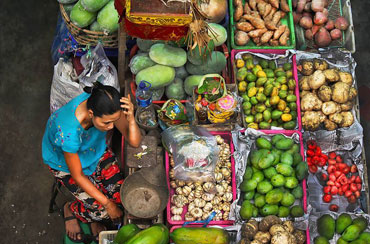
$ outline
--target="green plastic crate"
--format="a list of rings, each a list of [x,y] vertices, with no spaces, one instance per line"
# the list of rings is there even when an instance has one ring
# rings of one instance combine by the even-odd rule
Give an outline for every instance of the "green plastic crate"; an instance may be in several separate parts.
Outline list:
[[[254,44],[252,40],[251,40],[244,46],[239,46],[235,44],[234,37],[235,33],[234,20],[234,11],[233,0],[229,0],[230,26],[230,32],[231,48],[234,49],[295,49],[296,43],[295,31],[292,11],[286,14],[286,15],[281,21],[281,23],[286,25],[289,27],[290,33],[290,37],[288,41],[288,45],[286,46],[258,46]],[[288,3],[291,10],[292,10],[292,2],[291,0],[287,0]],[[242,0],[243,4],[248,0]]]

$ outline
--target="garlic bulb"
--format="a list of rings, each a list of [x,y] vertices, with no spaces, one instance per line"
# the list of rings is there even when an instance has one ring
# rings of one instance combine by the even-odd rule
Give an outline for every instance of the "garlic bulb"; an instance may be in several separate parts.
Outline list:
[[[188,201],[185,196],[181,195],[173,195],[171,201],[175,206],[180,208],[181,206],[181,208],[188,203]]]
[[[202,209],[198,208],[193,208],[190,212],[193,217],[196,218],[201,218],[203,214],[203,213]]]
[[[223,177],[222,173],[218,172],[214,174],[215,181],[218,182],[219,182],[223,180]]]
[[[206,220],[209,216],[211,213],[206,211],[203,211],[203,214],[201,218],[203,219],[201,220]]]
[[[179,215],[173,215],[171,218],[172,221],[182,221],[182,217]]]
[[[188,212],[185,214],[185,221],[193,221],[196,219],[190,214],[192,213]]]
[[[201,182],[195,182],[194,185],[195,187],[202,186],[204,184]]]
[[[182,192],[184,196],[189,196],[189,195],[192,190],[189,186],[185,185],[182,189]]]
[[[196,198],[201,198],[204,193],[203,190],[197,190],[197,188],[194,192],[195,199]]]
[[[229,220],[229,212],[224,212],[223,215],[222,219],[223,217],[223,220]]]
[[[216,206],[221,203],[222,199],[221,197],[217,196],[215,196],[212,200],[211,202],[213,206]]]
[[[185,182],[183,181],[178,181],[177,184],[180,188],[181,187],[185,185]]]
[[[193,191],[191,191],[187,197],[189,202],[190,202],[194,201],[195,197],[195,192]]]
[[[175,175],[174,169],[170,169],[169,173],[169,177],[170,179],[174,179]]]
[[[217,144],[221,144],[224,143],[224,139],[219,135],[216,135],[215,137]]]
[[[230,210],[230,204],[228,203],[223,203],[221,206],[222,210],[226,212],[229,212]]]
[[[177,186],[176,181],[170,181],[170,187],[173,188],[177,188]]]
[[[217,164],[214,170],[215,173],[221,173],[221,168],[219,167],[217,167]]]
[[[222,185],[225,190],[226,192],[228,187],[229,187],[229,183],[225,180],[222,180],[224,181],[221,181],[220,185]]]
[[[225,191],[225,188],[221,185],[216,185],[217,193],[217,194],[221,196],[224,195]]]
[[[179,208],[175,206],[172,206],[171,209],[171,213],[174,215],[181,215],[183,211],[183,208]]]
[[[224,202],[232,202],[233,198],[233,194],[230,192],[226,192],[223,196],[222,198]]]
[[[214,192],[214,187],[215,187],[214,183],[210,182],[206,182],[205,184],[204,182],[203,189],[205,192],[211,192],[213,190]]]
[[[203,208],[205,206],[206,202],[205,200],[199,198],[195,198],[197,199],[194,199],[194,203],[196,207]]]
[[[220,210],[216,210],[216,214],[213,220],[218,221],[220,221],[222,219],[223,215],[221,211]]]
[[[213,208],[213,206],[211,202],[207,202],[203,208],[204,211],[206,212],[210,212]]]
[[[176,194],[179,195],[183,195],[183,191],[181,187],[177,187],[175,190]]]
[[[186,185],[192,189],[196,188],[195,187],[195,184],[192,182],[186,182]]]
[[[228,192],[232,193],[232,186],[229,185],[227,188],[226,192]]]
[[[201,195],[202,199],[208,202],[213,200],[215,196],[214,194],[210,193],[205,193]]]
[[[192,210],[192,209],[196,207],[194,202],[190,202],[192,203],[189,203],[188,208],[188,212]]]
[[[171,156],[170,161],[170,165],[172,168],[175,167],[175,163],[173,158]]]
[[[224,167],[222,168],[221,168],[220,172],[223,174],[224,178],[227,178],[231,176],[231,173],[229,169]]]

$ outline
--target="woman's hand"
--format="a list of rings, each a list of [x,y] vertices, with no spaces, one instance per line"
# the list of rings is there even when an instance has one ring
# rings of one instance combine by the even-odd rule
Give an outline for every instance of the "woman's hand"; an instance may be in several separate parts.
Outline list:
[[[121,105],[122,110],[123,108],[123,114],[125,114],[128,122],[131,123],[135,122],[134,111],[134,105],[132,104],[130,94],[128,94],[128,97],[123,97],[120,99]]]
[[[113,202],[109,200],[107,204],[105,205],[104,206],[107,212],[113,223],[121,223],[121,219],[123,215],[123,213],[121,209]]]

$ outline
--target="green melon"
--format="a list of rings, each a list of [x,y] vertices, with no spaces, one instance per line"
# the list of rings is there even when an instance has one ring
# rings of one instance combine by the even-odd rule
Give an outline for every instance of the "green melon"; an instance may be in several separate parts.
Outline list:
[[[213,32],[212,33],[209,29],[208,32],[209,37],[214,41],[215,46],[220,46],[226,42],[227,38],[227,32],[225,28],[221,25],[214,23],[208,23],[209,27],[211,28]],[[211,34],[214,33],[215,35]]]
[[[114,0],[110,0],[99,12],[97,18],[97,20],[103,30],[109,32],[107,33],[112,33],[118,30],[119,25],[118,20],[119,22],[119,16],[117,11],[114,6]]]
[[[92,12],[96,12],[98,11],[106,5],[109,1],[110,0],[81,0],[81,4],[87,11]]]
[[[186,69],[190,74],[195,75],[201,75],[215,73],[221,73],[221,72],[226,66],[226,59],[225,55],[221,52],[217,51],[213,51],[211,55],[204,64],[200,65],[195,65],[189,62],[186,65]]]
[[[179,66],[181,67],[176,67],[175,70],[176,74],[175,75],[176,78],[179,78],[183,80],[188,76],[189,76],[188,72],[186,71],[185,66]]]
[[[94,21],[90,26],[89,30],[90,29],[92,31],[98,31],[98,32],[102,31],[102,29],[98,22],[96,21]]]
[[[201,53],[199,50],[199,46],[198,45],[192,50],[188,50],[187,54],[189,62],[190,62],[195,65],[200,65],[206,62],[207,58],[209,57],[215,46],[213,41],[211,40],[208,44],[208,46],[201,49]]]
[[[92,23],[93,23],[96,17],[96,13],[92,13],[85,10],[81,4],[81,3],[79,0],[74,6],[71,11],[70,16],[72,23],[81,28],[83,28],[88,26]]]
[[[179,78],[175,78],[173,82],[169,85],[166,88],[166,89],[165,93],[168,99],[174,99],[181,100],[185,98],[185,93],[183,85],[183,80]]]
[[[174,47],[166,44],[161,43],[157,43],[157,44],[152,45],[149,52],[149,57],[155,62],[159,64],[165,65],[173,67],[178,67],[182,66],[186,63],[187,59],[187,56],[185,51],[181,48]]]
[[[137,38],[136,42],[138,47],[141,51],[149,52],[150,49],[152,45],[156,44],[157,43],[162,43],[165,41],[157,40],[149,40]]]
[[[151,60],[148,54],[149,53],[139,53],[141,54],[136,54],[130,61],[129,65],[130,69],[133,74],[137,74],[140,71],[144,69],[152,66],[156,64],[155,62]]]
[[[137,85],[143,80],[150,82],[152,85],[153,89],[155,89],[163,87],[169,84],[174,80],[175,76],[175,69],[172,67],[157,64],[157,65],[152,66],[142,70],[136,75],[135,80]]]
[[[75,4],[63,4],[64,9],[69,17],[70,13],[73,8]]]
[[[191,75],[186,78],[184,84],[184,88],[187,95],[191,96],[193,95],[193,87],[198,86],[203,76],[204,75]]]

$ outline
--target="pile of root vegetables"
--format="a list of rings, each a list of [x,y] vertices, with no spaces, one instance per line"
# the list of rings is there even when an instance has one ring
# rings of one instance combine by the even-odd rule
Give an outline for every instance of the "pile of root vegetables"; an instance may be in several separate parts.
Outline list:
[[[262,45],[279,46],[287,46],[290,34],[289,26],[281,24],[281,19],[285,17],[286,13],[290,12],[290,9],[287,0],[245,0],[244,5],[242,0],[234,0],[234,19],[236,31],[235,36],[235,44],[239,46],[245,46],[251,39],[257,47]]]
[[[347,20],[343,17],[339,17],[335,19],[329,19],[329,12],[327,8],[329,0],[293,0],[293,11],[294,23],[300,26],[305,29],[305,38],[308,40],[313,40],[317,48],[318,47],[328,47],[334,40],[342,39],[342,31],[346,31],[349,25]]]
[[[354,117],[351,110],[352,110],[357,92],[356,88],[352,86],[353,82],[353,78],[351,74],[334,68],[330,68],[327,62],[321,59],[316,59],[312,60],[302,60],[300,65],[297,67],[299,72],[303,75],[299,80],[300,93],[301,99],[302,121],[302,125],[305,130],[313,131],[318,129],[322,122],[327,130],[334,130],[338,128],[347,127],[351,126],[354,122]]]

